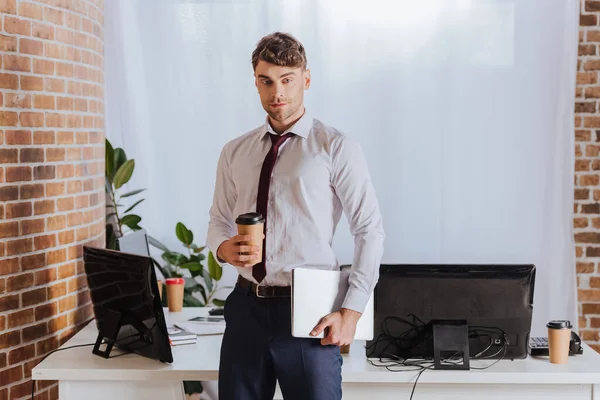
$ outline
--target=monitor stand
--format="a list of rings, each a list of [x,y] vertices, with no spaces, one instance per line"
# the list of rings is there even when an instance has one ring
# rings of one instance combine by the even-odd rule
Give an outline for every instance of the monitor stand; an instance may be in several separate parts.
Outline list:
[[[119,332],[122,326],[128,324],[133,326],[139,333],[140,339],[148,343],[152,343],[152,336],[150,330],[140,321],[135,318],[128,317],[120,311],[109,309],[105,316],[105,323],[103,326],[103,330],[99,331],[92,353],[108,359],[111,351],[117,340]],[[104,343],[106,344],[106,350],[100,350],[100,346]]]
[[[434,361],[434,369],[441,370],[470,370],[470,365],[468,327],[467,321],[462,320],[439,320],[432,321],[433,331]],[[456,356],[462,357],[462,362],[443,362],[449,358],[453,358]]]

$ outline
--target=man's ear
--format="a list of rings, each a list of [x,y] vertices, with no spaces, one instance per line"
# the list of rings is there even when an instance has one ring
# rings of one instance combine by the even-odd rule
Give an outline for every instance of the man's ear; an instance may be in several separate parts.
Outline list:
[[[305,90],[309,89],[311,82],[310,71],[308,68],[304,73],[304,82]]]

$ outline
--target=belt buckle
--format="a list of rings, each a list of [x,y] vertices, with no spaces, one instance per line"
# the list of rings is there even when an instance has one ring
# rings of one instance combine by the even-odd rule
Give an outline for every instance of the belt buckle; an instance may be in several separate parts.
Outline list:
[[[257,298],[265,298],[265,296],[261,296],[259,293],[259,289],[260,285],[258,283],[255,288],[255,294]]]

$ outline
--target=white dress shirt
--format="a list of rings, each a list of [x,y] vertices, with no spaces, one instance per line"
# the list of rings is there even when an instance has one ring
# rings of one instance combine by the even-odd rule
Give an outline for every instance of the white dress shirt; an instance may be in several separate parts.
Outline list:
[[[346,215],[354,240],[355,248],[349,281],[350,287],[341,307],[363,312],[379,276],[379,267],[383,251],[384,231],[377,199],[360,146],[341,132],[320,122],[305,111],[301,119],[287,131],[295,134],[280,147],[269,190],[266,235],[266,276],[260,284],[268,286],[290,286],[291,272],[297,266],[339,271],[339,263],[332,249],[333,237],[343,210]],[[237,234],[236,217],[241,214],[256,211],[257,192],[262,163],[272,144],[267,135],[274,134],[267,117],[265,124],[227,143],[223,148],[218,161],[215,189],[207,237],[207,246],[215,255],[220,244]],[[253,282],[252,267],[236,267],[240,275]]]

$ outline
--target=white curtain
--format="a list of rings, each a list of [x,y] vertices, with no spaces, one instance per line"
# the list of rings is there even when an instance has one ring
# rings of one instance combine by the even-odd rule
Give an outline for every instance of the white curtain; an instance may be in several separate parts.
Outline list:
[[[114,0],[105,2],[107,135],[114,145],[124,147],[137,166],[128,189],[147,188],[146,201],[138,207],[144,228],[163,242],[176,249],[175,223],[181,220],[194,232],[199,245],[205,238],[219,151],[226,142],[261,124],[265,118],[254,86],[250,55],[261,36],[278,30],[292,33],[305,44],[313,82],[305,103],[318,118],[359,140],[366,155],[383,214],[387,236],[383,263],[534,263],[537,268],[533,334],[543,334],[546,321],[552,318],[568,318],[576,324],[576,286],[572,232],[574,139],[572,130],[579,6],[578,0],[423,0],[403,1],[295,0],[277,1],[241,0]],[[345,220],[341,222],[333,244],[342,264],[351,262],[354,245]],[[232,284],[236,271],[228,270],[224,279]]]

